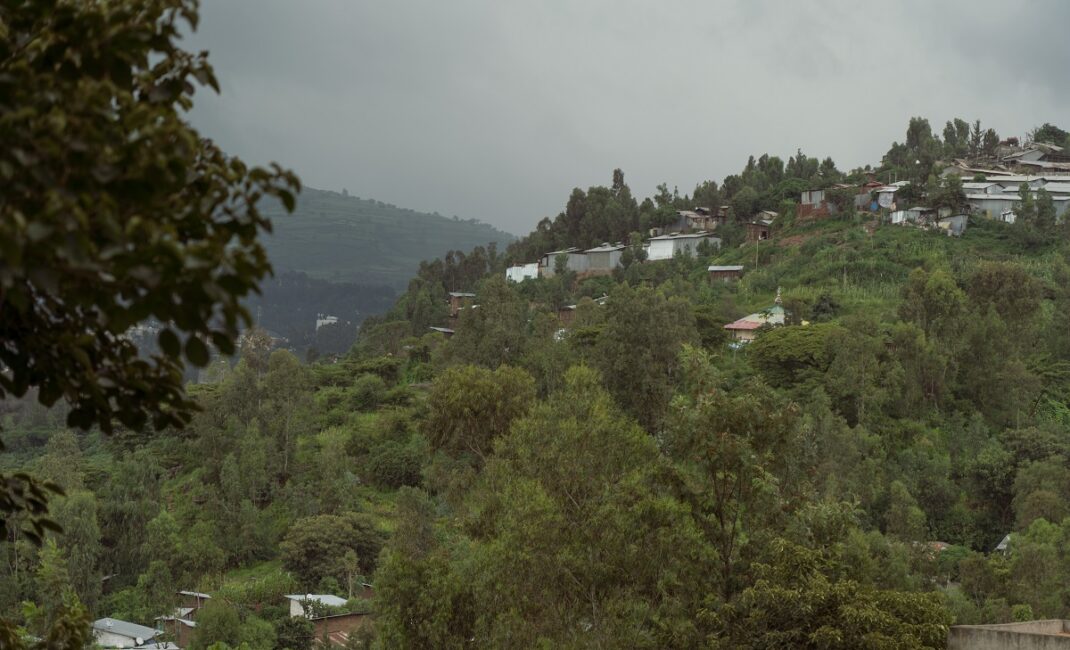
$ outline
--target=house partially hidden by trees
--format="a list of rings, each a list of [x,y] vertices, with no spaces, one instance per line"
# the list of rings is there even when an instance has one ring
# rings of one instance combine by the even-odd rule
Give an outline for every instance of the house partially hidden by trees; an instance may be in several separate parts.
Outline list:
[[[687,230],[698,231],[704,231],[713,230],[727,222],[729,206],[722,206],[716,209],[705,207],[696,207],[691,210],[678,210],[679,221],[667,230],[674,232],[682,232]]]
[[[509,281],[519,283],[527,279],[537,279],[539,275],[539,262],[509,266],[506,270],[506,279]]]
[[[796,215],[800,218],[813,218],[832,215],[836,212],[836,206],[830,202],[826,196],[826,191],[822,189],[812,189],[801,192],[799,203],[796,209]]]
[[[461,310],[471,307],[477,294],[466,292],[449,292],[449,314],[450,318],[457,318]]]
[[[558,271],[557,267],[559,258],[563,261],[565,270],[577,273],[582,273],[588,270],[588,258],[584,251],[574,247],[550,252],[543,255],[539,263],[539,277],[553,277]]]
[[[94,643],[102,648],[117,649],[146,649],[150,648],[162,650],[169,648],[178,648],[174,644],[156,641],[157,637],[161,635],[160,631],[149,627],[113,618],[101,618],[92,623]]]
[[[317,608],[333,608],[346,606],[346,599],[333,595],[327,594],[290,594],[284,596],[289,602],[289,613],[292,618],[302,617],[306,618],[310,618],[315,615]]]
[[[782,306],[782,300],[778,289],[774,305],[764,310],[750,314],[724,326],[724,329],[730,333],[734,341],[741,343],[748,343],[756,339],[759,331],[763,326],[777,326],[785,324],[785,311]]]
[[[721,239],[706,232],[664,235],[650,238],[647,250],[647,259],[652,261],[672,259],[677,253],[695,255],[700,244],[706,242],[716,248],[720,248]]]

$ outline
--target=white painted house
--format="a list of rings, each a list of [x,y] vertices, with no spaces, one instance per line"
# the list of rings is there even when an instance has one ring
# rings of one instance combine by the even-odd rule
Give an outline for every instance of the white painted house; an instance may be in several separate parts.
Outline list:
[[[346,599],[334,595],[326,594],[291,594],[284,597],[290,601],[290,614],[291,618],[300,617],[308,617],[305,610],[304,603],[309,601],[332,607],[340,607],[346,604]]]
[[[533,262],[533,263],[511,266],[506,269],[506,279],[511,282],[520,283],[527,279],[537,279],[539,275],[539,262]]]
[[[700,243],[704,241],[710,242],[715,248],[720,248],[721,239],[705,232],[689,234],[674,234],[652,237],[647,244],[647,259],[653,261],[671,259],[678,253],[694,255]]]
[[[103,648],[137,648],[149,646],[154,642],[154,637],[160,633],[158,630],[148,627],[112,618],[102,618],[93,622],[92,626],[95,643]]]

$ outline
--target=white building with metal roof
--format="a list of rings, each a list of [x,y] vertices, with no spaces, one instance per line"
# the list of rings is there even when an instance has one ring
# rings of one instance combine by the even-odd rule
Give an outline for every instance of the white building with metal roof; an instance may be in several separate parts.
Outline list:
[[[717,248],[721,247],[721,239],[705,232],[689,234],[673,234],[650,238],[647,249],[647,259],[653,261],[671,259],[678,253],[694,255],[698,247],[703,241],[707,241]]]

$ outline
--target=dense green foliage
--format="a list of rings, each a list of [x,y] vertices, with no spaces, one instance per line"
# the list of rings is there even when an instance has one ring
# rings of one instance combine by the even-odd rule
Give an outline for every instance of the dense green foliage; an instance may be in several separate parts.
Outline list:
[[[0,276],[5,394],[0,419],[8,443],[0,468],[18,484],[23,470],[63,489],[50,506],[59,536],[16,520],[0,538],[0,615],[0,645],[19,647],[31,635],[54,647],[83,647],[90,614],[146,624],[177,606],[176,589],[209,591],[190,647],[305,650],[314,642],[309,621],[290,618],[285,593],[325,593],[348,599],[338,610],[305,602],[312,615],[372,611],[374,626],[350,639],[349,647],[942,648],[949,624],[1069,616],[1070,503],[1070,246],[1049,197],[1022,195],[1019,224],[973,221],[963,238],[869,222],[833,184],[887,173],[911,179],[918,197],[948,208],[962,204],[962,186],[934,175],[938,159],[991,151],[996,134],[955,119],[939,138],[917,117],[877,170],[839,171],[831,159],[761,156],[721,183],[701,183],[690,198],[661,185],[656,196],[638,202],[616,169],[610,186],[573,191],[562,213],[500,255],[493,245],[423,263],[393,308],[364,324],[358,343],[342,358],[308,364],[250,331],[233,363],[222,361],[184,393],[176,375],[182,360],[205,361],[207,340],[228,352],[241,311],[237,302],[269,269],[255,234],[267,225],[257,208],[265,195],[291,202],[286,173],[247,169],[197,138],[178,117],[190,100],[186,77],[214,85],[205,62],[174,48],[175,19],[195,17],[193,4],[150,3],[138,13],[121,4],[47,3],[4,8],[2,101],[33,106],[35,82],[80,100],[0,118],[13,143],[0,163],[14,189],[1,207],[11,239],[31,253],[5,257]],[[299,208],[314,216],[292,231],[292,254],[333,266],[295,267],[317,277],[346,278],[349,261],[388,241],[392,260],[424,248],[467,247],[472,225],[444,220],[426,242],[394,237],[392,208],[316,192]],[[693,203],[730,207],[722,248],[646,263],[640,251],[644,231],[668,224]],[[608,240],[630,243],[625,265],[611,275],[581,278],[570,271],[514,286],[500,277],[506,262]],[[745,346],[729,344],[721,324],[769,306],[781,288],[787,321]],[[119,334],[150,314],[175,326],[158,340],[161,356],[140,362]],[[798,191],[826,187],[840,212],[825,221],[794,218]],[[743,222],[761,208],[780,211],[774,240],[740,247]],[[746,264],[746,275],[733,285],[708,280],[707,264]],[[450,317],[447,292],[473,290],[477,302]],[[101,45],[84,58],[68,54],[76,37]],[[1065,132],[1046,124],[1033,137],[1065,140]],[[73,316],[42,324],[42,308]],[[127,141],[131,131],[147,138],[145,151]],[[69,245],[54,239],[81,222]],[[92,106],[116,120],[90,120]],[[68,192],[54,189],[69,170]],[[429,327],[456,329],[451,339]]]

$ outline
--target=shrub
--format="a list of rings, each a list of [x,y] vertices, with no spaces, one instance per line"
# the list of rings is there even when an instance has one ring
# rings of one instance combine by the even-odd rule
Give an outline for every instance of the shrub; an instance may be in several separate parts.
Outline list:
[[[421,458],[419,452],[410,445],[404,445],[394,441],[387,441],[378,447],[369,455],[366,466],[366,470],[368,481],[380,488],[396,489],[403,486],[418,486],[421,481]]]
[[[378,375],[366,374],[357,379],[350,390],[350,407],[356,410],[370,410],[375,408],[385,397],[387,390],[385,382]]]

